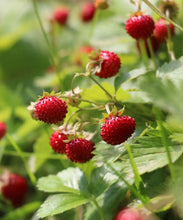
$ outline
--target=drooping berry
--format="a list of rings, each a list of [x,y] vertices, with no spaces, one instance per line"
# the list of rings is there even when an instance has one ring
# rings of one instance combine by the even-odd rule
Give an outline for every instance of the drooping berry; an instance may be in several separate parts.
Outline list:
[[[138,13],[128,19],[126,22],[125,27],[126,30],[129,35],[137,40],[140,39],[146,39],[152,35],[153,33],[154,27],[155,25],[153,20],[151,16],[147,15],[143,15]]]
[[[40,120],[46,123],[51,124],[55,124],[61,122],[66,116],[67,110],[67,106],[65,102],[65,101],[62,100],[55,96],[47,96],[42,98],[36,103],[35,108],[35,116]]]
[[[119,70],[121,65],[120,60],[121,59],[117,56],[118,55],[114,53],[109,51],[101,51],[100,55],[102,59],[102,61],[101,68],[99,72],[95,72],[95,76],[96,75],[101,78],[108,78],[114,76],[118,73]]]
[[[68,9],[64,7],[60,7],[60,8],[55,9],[53,16],[55,21],[61,25],[65,25],[66,24],[68,19],[69,13]]]
[[[174,25],[170,23],[170,25],[165,19],[162,19],[158,20],[158,21],[155,26],[154,33],[155,36],[157,40],[159,40],[161,42],[165,41],[168,37],[168,25],[169,27],[171,36],[173,36],[175,34],[175,30]]]
[[[83,22],[88,22],[92,20],[95,13],[95,8],[93,3],[91,2],[85,2],[82,6],[80,15]]]
[[[27,191],[28,187],[27,186],[27,182],[25,178],[17,174],[13,173],[10,174],[5,176],[2,175],[1,178],[2,185],[1,190],[2,195],[7,199],[11,200],[12,203],[14,207],[18,207],[18,206],[22,205],[23,201],[25,198]]]
[[[81,138],[77,138],[70,141],[70,142],[66,144],[66,154],[69,159],[74,162],[80,163],[84,163],[90,160],[93,156],[92,152],[94,149],[94,143],[88,140]]]
[[[121,210],[120,210],[116,216],[115,216],[114,220],[145,220],[144,216],[137,210],[133,208],[126,208]]]
[[[105,123],[101,126],[101,135],[103,140],[109,144],[114,145],[120,144],[127,140],[133,133],[135,129],[135,119],[129,116],[112,116],[108,118],[107,118]]]
[[[156,52],[158,51],[160,44],[160,42],[153,36],[150,37],[150,38],[153,51]],[[151,57],[150,50],[146,39],[145,41],[145,45],[147,53],[148,56]],[[136,41],[136,45],[139,52],[141,53],[139,43],[139,41]]]
[[[56,153],[65,154],[66,145],[67,144],[63,141],[68,139],[67,136],[67,135],[55,131],[51,136],[50,139],[50,144],[52,148]]]
[[[4,122],[0,122],[0,139],[2,139],[6,133],[6,124]]]
[[[94,2],[95,8],[100,9],[106,9],[110,6],[109,5],[107,0],[95,0]]]

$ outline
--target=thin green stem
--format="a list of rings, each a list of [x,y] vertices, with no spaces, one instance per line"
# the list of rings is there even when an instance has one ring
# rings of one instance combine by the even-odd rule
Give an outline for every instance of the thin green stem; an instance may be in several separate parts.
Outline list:
[[[99,83],[92,75],[87,76],[96,83],[105,93],[109,98],[113,100],[113,96]]]
[[[99,16],[100,10],[96,10],[94,17],[92,21],[91,28],[89,32],[88,41],[89,44],[92,43],[90,42],[94,31],[94,28],[97,23],[98,18]]]
[[[73,116],[77,114],[77,113],[81,111],[81,109],[77,109],[79,110],[74,111],[69,117],[66,123],[65,124],[65,130],[67,130],[67,127],[69,123]]]
[[[175,179],[175,174],[173,166],[173,164],[170,151],[169,150],[168,138],[167,137],[166,131],[163,125],[161,117],[161,112],[158,108],[154,108],[155,110],[156,117],[157,119],[157,123],[159,127],[160,130],[162,143],[165,149],[166,155],[167,155],[168,163],[169,168],[171,177],[174,182]]]
[[[166,39],[167,47],[170,59],[171,60],[175,60],[175,56],[173,50],[173,43],[171,35],[170,25],[167,25],[168,34],[168,38]]]
[[[139,198],[144,205],[147,203],[147,199],[143,198],[145,197],[141,195],[138,190],[136,190],[124,177],[120,174],[122,173],[120,173],[115,169],[106,161],[105,160],[106,165],[118,176],[127,186],[136,197]]]
[[[106,220],[106,219],[103,212],[98,203],[95,197],[93,195],[92,197],[92,201],[95,205],[97,209],[100,214],[101,218],[101,220]]]
[[[17,151],[18,154],[21,158],[27,171],[27,175],[28,174],[31,181],[34,186],[36,183],[36,178],[32,172],[31,171],[28,165],[26,159],[25,161],[24,155],[23,155],[21,150],[20,148],[15,142],[9,134],[6,134],[6,136],[9,141],[12,145],[14,147],[15,151]]]
[[[52,63],[55,68],[55,71],[57,75],[57,77],[59,81],[60,85],[61,85],[61,80],[59,72],[58,67],[55,60],[55,53],[52,46],[51,45],[47,36],[47,34],[43,26],[43,24],[41,20],[37,5],[36,0],[32,0],[33,4],[33,7],[38,21],[42,32],[47,45],[49,50],[50,56]]]
[[[153,48],[152,47],[152,43],[150,37],[149,39],[148,37],[147,42],[149,49],[150,53],[154,66],[155,70],[157,70],[157,64],[156,59]]]
[[[176,27],[181,31],[183,32],[183,28],[176,23],[172,20],[169,18],[164,14],[157,8],[148,0],[143,0],[143,2],[149,6],[153,11],[161,17],[163,18],[172,24]]]
[[[86,74],[82,73],[76,73],[73,78],[71,84],[71,89],[73,94],[75,94],[74,87],[74,83],[77,77],[83,76],[86,77]]]
[[[143,61],[147,69],[148,69],[148,59],[147,52],[144,39],[139,39],[138,42],[139,40],[139,45],[142,58]]]

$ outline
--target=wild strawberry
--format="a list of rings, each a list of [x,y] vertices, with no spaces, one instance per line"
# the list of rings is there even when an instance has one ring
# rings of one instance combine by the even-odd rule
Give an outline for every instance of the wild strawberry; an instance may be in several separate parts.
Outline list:
[[[161,42],[165,41],[168,37],[168,25],[170,29],[170,33],[172,37],[175,33],[175,29],[173,24],[172,26],[171,22],[170,25],[165,19],[161,19],[156,23],[154,31],[154,34],[157,40],[159,40]]]
[[[101,56],[102,64],[101,62],[101,67],[100,71],[96,72],[95,71],[95,76],[96,75],[101,78],[108,78],[116,75],[118,72],[120,68],[121,62],[120,64],[120,59],[117,55],[117,54],[114,53],[109,51],[101,51],[100,56]]]
[[[87,22],[91,21],[95,13],[95,8],[93,3],[91,2],[85,2],[82,6],[81,10],[81,14],[80,15],[83,22]]]
[[[4,122],[0,122],[0,139],[2,139],[6,133],[6,124]]]
[[[115,217],[114,220],[145,220],[144,216],[137,210],[133,208],[127,208],[123,209],[120,211],[118,213]]]
[[[66,143],[63,141],[68,139],[67,136],[67,135],[55,131],[51,136],[50,139],[50,144],[52,148],[56,153],[65,154]]]
[[[55,124],[62,121],[65,117],[67,112],[67,106],[65,102],[65,101],[62,100],[55,96],[54,96],[49,95],[42,98],[36,103],[35,108],[35,116],[40,120],[46,123],[53,124]]]
[[[59,23],[60,25],[64,25],[66,24],[68,19],[69,13],[68,9],[64,7],[60,7],[60,8],[55,9],[53,16],[55,21]]]
[[[150,37],[150,38],[153,51],[156,52],[158,51],[160,44],[160,42],[153,36]],[[147,53],[148,56],[151,57],[150,51],[146,38],[145,41],[145,45]],[[139,41],[136,41],[136,45],[139,52],[141,53],[139,43]]]
[[[82,65],[82,58],[88,56],[93,50],[94,52],[94,48],[92,46],[88,45],[85,45],[81,46],[77,52],[76,56],[75,60],[76,58],[76,64],[80,66]]]
[[[94,149],[94,143],[88,140],[81,138],[77,138],[72,140],[66,144],[66,154],[69,159],[74,162],[80,163],[84,163],[90,160],[93,156],[92,152]]]
[[[100,9],[106,9],[110,6],[109,5],[107,0],[95,0],[94,2],[95,8]]]
[[[142,13],[138,12],[129,19],[126,21],[125,28],[127,32],[129,35],[137,40],[140,39],[145,39],[149,37],[153,34],[154,27],[155,25],[153,20],[151,16],[147,15],[143,15]]]
[[[108,144],[115,145],[123,143],[125,141],[131,136],[135,129],[135,119],[129,116],[112,116],[108,118],[106,118],[106,122],[101,126],[101,135],[104,141],[108,143]]]
[[[7,199],[11,200],[12,203],[14,207],[21,206],[27,192],[27,182],[25,178],[17,174],[13,173],[10,174],[6,174],[1,176],[1,180],[2,184],[1,191],[2,195]]]

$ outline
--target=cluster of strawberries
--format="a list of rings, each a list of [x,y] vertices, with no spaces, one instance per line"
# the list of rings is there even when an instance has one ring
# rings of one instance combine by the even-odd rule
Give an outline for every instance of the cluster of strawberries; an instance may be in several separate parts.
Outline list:
[[[140,51],[139,42],[139,40],[142,39],[145,41],[146,50],[149,57],[151,56],[150,51],[150,49],[147,42],[147,39],[150,38],[151,43],[153,51],[155,52],[158,50],[161,43],[166,41],[167,39],[172,37],[175,33],[175,29],[174,25],[163,18],[161,18],[155,23],[152,17],[148,15],[145,15],[139,10],[130,17],[127,21],[125,25],[125,28],[128,34],[137,41],[137,47]],[[169,18],[173,19],[176,17],[178,8],[176,3],[174,2],[176,1],[167,0],[169,1],[165,1],[159,6],[162,12]]]

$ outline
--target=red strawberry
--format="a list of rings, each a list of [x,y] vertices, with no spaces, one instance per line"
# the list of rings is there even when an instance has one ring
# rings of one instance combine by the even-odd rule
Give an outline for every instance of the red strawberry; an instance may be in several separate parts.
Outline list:
[[[0,122],[0,139],[2,139],[6,133],[6,124],[4,122]]]
[[[92,152],[94,149],[94,143],[85,139],[81,138],[77,138],[70,141],[70,142],[66,144],[66,154],[69,159],[74,162],[80,163],[84,163],[90,160],[93,156]]]
[[[47,96],[40,99],[39,102],[36,103],[35,108],[35,116],[40,120],[46,123],[52,124],[60,122],[65,118],[67,111],[67,106],[65,102],[65,101],[62,100],[55,96]]]
[[[122,209],[121,212],[120,210],[114,219],[115,220],[145,220],[145,216],[144,216],[137,210],[133,208],[124,208],[126,209]]]
[[[159,49],[160,43],[154,36],[151,36],[150,38],[153,51],[155,52]],[[145,40],[145,45],[148,56],[151,57],[151,56],[148,44],[147,45],[147,40]],[[139,41],[136,41],[137,48],[139,51],[140,53],[140,50]]]
[[[108,118],[107,117],[105,124],[104,123],[101,127],[101,135],[104,141],[108,143],[108,144],[115,145],[123,143],[125,141],[131,136],[135,129],[135,119],[131,117],[127,116],[112,116]]]
[[[91,2],[85,2],[82,6],[81,10],[81,14],[80,15],[83,22],[87,22],[91,21],[95,13],[95,8],[93,3]]]
[[[59,8],[55,9],[53,16],[55,21],[59,23],[61,25],[65,25],[68,19],[69,13],[68,9],[64,7]]]
[[[67,135],[55,131],[51,136],[50,139],[50,144],[52,148],[56,153],[65,154],[66,143],[63,141],[68,139],[67,136]]]
[[[24,199],[27,192],[27,182],[25,178],[17,174],[13,173],[11,174],[6,174],[1,176],[1,180],[3,185],[1,189],[2,195],[7,199],[11,200],[12,203],[14,207],[18,207],[18,206],[22,205],[22,203]]]
[[[138,12],[140,13],[137,13],[129,19],[126,21],[125,28],[127,32],[129,35],[137,40],[140,39],[145,39],[149,37],[153,34],[154,27],[155,25],[153,20],[151,16],[147,15],[142,15],[142,13]]]
[[[169,26],[171,35],[172,37],[175,33],[175,30],[174,25],[170,24],[164,19],[160,19],[156,24],[155,26],[154,33],[154,34],[158,41],[159,40],[161,42],[165,41],[168,37],[168,24]]]
[[[101,69],[100,71],[95,73],[95,75],[99,76],[101,78],[108,78],[116,75],[118,72],[120,68],[121,62],[120,64],[120,59],[117,55],[117,54],[114,53],[109,51],[101,51],[100,57],[101,55],[102,61]]]

